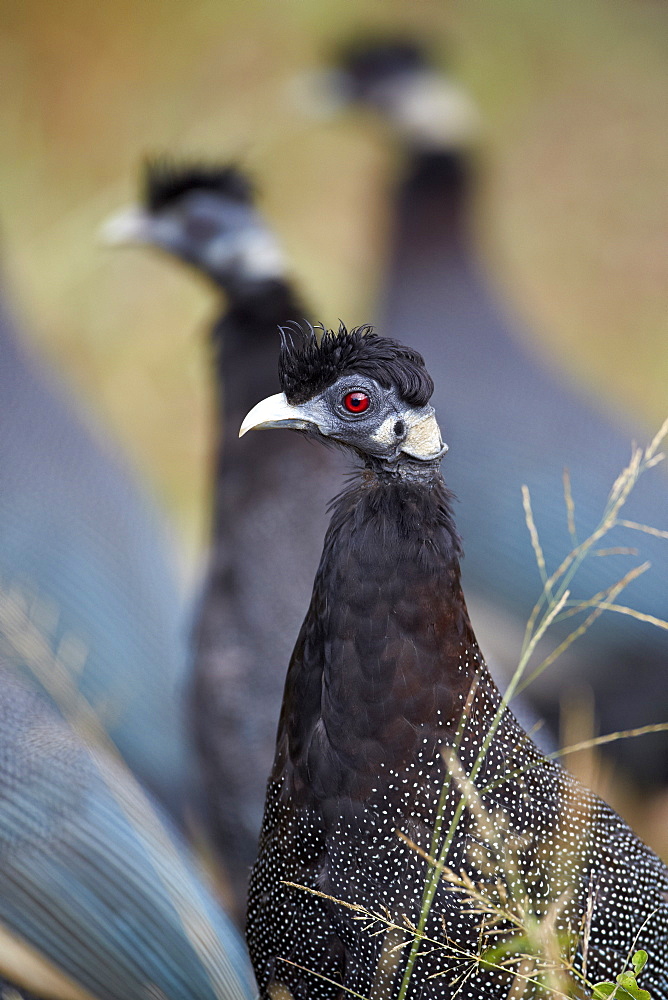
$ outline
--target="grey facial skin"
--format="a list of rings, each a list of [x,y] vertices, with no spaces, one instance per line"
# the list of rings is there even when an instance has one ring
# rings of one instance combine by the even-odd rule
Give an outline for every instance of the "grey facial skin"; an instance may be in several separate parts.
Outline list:
[[[306,402],[298,405],[289,404],[284,394],[277,394],[258,403],[244,419],[240,432],[241,437],[249,430],[283,426],[315,433],[355,448],[360,454],[391,462],[396,460],[402,453],[423,461],[432,461],[444,455],[448,447],[442,441],[433,408],[428,405],[417,409],[406,405],[400,398],[395,388],[386,389],[370,378],[352,374]],[[350,393],[363,392],[369,399],[367,408],[361,412],[351,412],[344,403]]]

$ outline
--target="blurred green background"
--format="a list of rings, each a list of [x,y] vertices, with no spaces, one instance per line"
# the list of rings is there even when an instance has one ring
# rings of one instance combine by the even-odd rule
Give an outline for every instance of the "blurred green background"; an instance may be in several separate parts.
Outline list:
[[[66,0],[0,1],[0,226],[4,274],[27,332],[72,379],[75,389],[129,452],[172,517],[184,569],[190,575],[206,535],[206,493],[211,405],[203,330],[215,307],[209,290],[172,264],[139,250],[111,251],[97,244],[97,227],[109,213],[135,198],[138,166],[147,153],[236,159],[252,171],[260,186],[262,206],[284,240],[314,314],[327,323],[372,320],[398,162],[378,123],[359,114],[324,123],[305,119],[290,96],[289,82],[296,72],[319,64],[324,53],[362,29],[403,29],[427,39],[472,92],[484,118],[485,179],[475,211],[480,248],[495,284],[536,336],[536,349],[547,353],[611,407],[633,411],[650,434],[668,412],[668,214],[667,183],[668,7],[663,0],[558,4],[525,0],[411,0],[245,0]]]

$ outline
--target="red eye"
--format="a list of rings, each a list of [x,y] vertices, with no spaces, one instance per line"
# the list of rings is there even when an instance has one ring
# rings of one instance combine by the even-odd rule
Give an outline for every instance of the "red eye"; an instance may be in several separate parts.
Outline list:
[[[366,393],[359,391],[354,391],[345,395],[343,402],[346,409],[352,413],[362,413],[368,409],[370,402],[370,398]]]

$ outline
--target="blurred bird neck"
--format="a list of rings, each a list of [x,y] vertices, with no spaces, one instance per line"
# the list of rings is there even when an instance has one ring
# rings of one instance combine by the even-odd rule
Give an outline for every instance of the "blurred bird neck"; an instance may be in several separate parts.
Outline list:
[[[454,732],[474,676],[486,669],[480,657],[460,585],[460,544],[450,512],[450,496],[436,468],[422,481],[367,468],[361,479],[336,500],[310,605],[290,665],[279,732],[278,761],[290,773],[291,793],[305,801],[345,797],[358,802],[371,793],[381,767],[400,768],[415,759],[423,744],[438,738],[433,734]]]
[[[287,281],[273,279],[229,291],[223,312],[212,331],[211,346],[215,371],[216,439],[214,443],[213,498],[213,543],[220,586],[227,587],[233,603],[240,600],[235,574],[234,553],[240,552],[237,534],[240,521],[247,523],[253,512],[264,499],[268,503],[272,491],[292,467],[291,459],[302,443],[292,431],[273,430],[270,443],[264,434],[250,435],[240,443],[238,434],[242,419],[257,401],[278,391],[277,357],[279,340],[279,325],[302,320],[305,312]]]
[[[213,346],[215,357],[219,412],[228,443],[237,437],[240,422],[251,407],[259,400],[278,391],[278,382],[276,357],[279,338],[279,326],[304,319],[305,311],[288,280],[281,278],[272,278],[254,282],[244,282],[227,289],[227,305],[213,332]]]
[[[472,155],[467,152],[444,150],[416,151],[410,157],[407,174],[399,192],[396,225],[398,232],[395,242],[400,244],[400,252],[427,256],[431,253],[461,253],[461,244],[468,241],[468,221],[470,217],[470,193],[473,186],[475,168]],[[408,247],[403,246],[408,241]]]
[[[462,202],[468,200],[473,175],[475,171],[473,154],[468,151],[445,149],[415,149],[411,155],[404,185],[435,193],[437,192],[444,196],[448,192],[453,202]]]

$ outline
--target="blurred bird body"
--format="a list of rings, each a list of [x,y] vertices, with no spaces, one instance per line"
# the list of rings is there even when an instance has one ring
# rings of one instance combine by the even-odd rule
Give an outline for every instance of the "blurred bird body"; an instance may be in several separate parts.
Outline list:
[[[267,776],[273,755],[275,728],[283,685],[282,665],[288,660],[310,597],[310,582],[317,567],[328,501],[340,477],[340,456],[320,449],[313,455],[289,432],[278,432],[270,450],[260,441],[242,449],[237,436],[238,425],[254,401],[276,388],[276,354],[279,326],[301,321],[306,313],[286,274],[281,249],[253,207],[249,185],[239,172],[230,168],[171,168],[154,164],[149,170],[142,206],[115,217],[105,227],[110,241],[152,244],[196,267],[224,293],[226,299],[210,333],[218,411],[213,488],[212,535],[208,569],[195,618],[191,719],[204,778],[206,806],[213,845],[226,866],[239,914],[244,912],[249,868],[256,857]]]
[[[434,141],[435,121],[429,131],[406,127],[407,111],[420,89],[452,85],[428,66],[423,53],[410,43],[361,44],[343,57],[339,70],[341,97],[379,113],[406,147],[407,160],[397,193],[392,238],[378,321],[384,331],[418,349],[436,376],[435,407],[447,422],[452,452],[448,480],[461,504],[458,524],[467,549],[462,575],[490,663],[512,674],[527,620],[542,586],[523,513],[521,489],[527,484],[549,576],[576,544],[569,531],[561,471],[569,469],[578,542],[584,540],[599,524],[613,482],[629,460],[631,443],[649,436],[585,397],[530,347],[526,332],[511,318],[488,281],[475,246],[471,223],[472,196],[477,172],[471,137],[459,128],[447,139],[447,120],[439,130],[443,140]],[[666,675],[668,652],[666,633],[625,615],[606,613],[556,664],[526,694],[556,727],[560,699],[566,688],[593,687],[600,731],[612,732],[667,720]],[[622,554],[590,558],[580,567],[571,597],[585,600],[602,591],[647,558],[653,566],[625,589],[620,602],[656,618],[668,620],[668,541],[645,533],[617,527],[606,539],[606,548],[638,548],[638,556]],[[636,783],[665,785],[668,780],[668,742],[664,734],[613,743],[604,749],[631,770]],[[664,531],[668,528],[668,483],[662,470],[638,484],[623,516]],[[566,637],[568,621],[556,636]]]
[[[70,1000],[146,1000],[148,996],[176,1000],[243,1000],[254,995],[252,975],[239,937],[200,880],[187,851],[123,766],[99,749],[88,747],[19,674],[11,656],[0,656],[0,980],[37,997]]]
[[[242,458],[236,431],[246,410],[251,385],[276,386],[275,366],[266,364],[269,350],[276,359],[277,325],[299,314],[297,304],[280,296],[281,307],[262,316],[254,297],[247,312],[232,307],[214,329],[215,347],[220,353],[218,388],[224,399],[222,414],[223,433],[215,474],[212,547],[195,627],[195,655],[192,688],[192,725],[201,764],[213,842],[230,873],[240,913],[244,911],[249,869],[256,856],[267,775],[273,753],[276,721],[283,685],[281,665],[289,655],[310,597],[309,572],[317,568],[319,545],[338,456],[328,453],[313,455],[285,431],[272,449],[255,446]],[[308,474],[311,463],[315,465],[313,480]]]
[[[156,512],[135,486],[120,460],[88,430],[52,376],[22,349],[4,304],[0,308],[0,582],[3,588],[17,585],[32,592],[43,605],[45,620],[50,617],[54,643],[73,635],[83,646],[71,668],[73,680],[94,708],[131,769],[177,817],[181,819],[189,754],[179,703],[186,659],[181,603]]]
[[[583,972],[583,921],[588,920],[587,974],[591,981],[616,976],[635,947],[645,947],[650,956],[641,984],[655,996],[668,998],[668,870],[612,810],[539,751],[502,703],[475,639],[460,584],[460,547],[439,465],[443,450],[429,399],[433,385],[417,352],[364,331],[340,331],[298,348],[287,342],[281,351],[281,394],[262,401],[247,416],[241,428],[288,426],[351,448],[365,461],[350,486],[335,500],[310,605],[289,665],[257,863],[253,869],[249,899],[248,942],[262,997],[278,996],[285,987],[294,998],[335,998],[347,991],[380,998],[506,998],[521,967],[491,968],[481,963],[481,911],[425,860],[439,857],[455,876],[462,872],[495,904],[519,900],[524,919],[546,919],[556,913],[555,932],[579,943],[572,946],[573,969]],[[418,926],[430,878],[434,893],[406,993],[401,991],[413,931]],[[500,948],[516,929],[507,921],[490,941]],[[579,996],[578,977],[571,969],[565,981]],[[525,996],[543,995],[528,981]],[[464,778],[447,757],[452,751]]]

